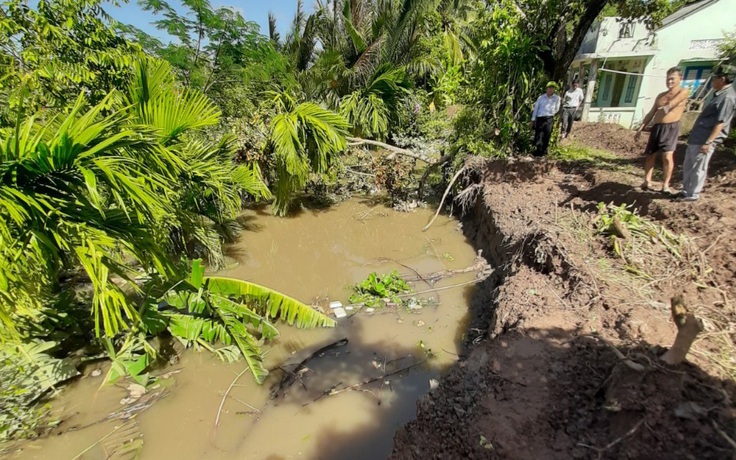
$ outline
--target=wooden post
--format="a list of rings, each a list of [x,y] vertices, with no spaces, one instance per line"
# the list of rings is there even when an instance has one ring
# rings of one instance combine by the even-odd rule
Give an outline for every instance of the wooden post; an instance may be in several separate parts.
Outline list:
[[[694,314],[689,311],[685,304],[681,295],[676,295],[671,300],[671,306],[672,318],[676,325],[678,332],[674,343],[671,348],[659,358],[668,364],[673,365],[679,364],[685,360],[686,356],[697,336],[703,329],[703,324]]]
[[[596,81],[598,68],[598,60],[593,58],[591,65],[585,97],[583,104],[583,109],[581,121],[588,122],[588,118],[593,95],[595,90]]]

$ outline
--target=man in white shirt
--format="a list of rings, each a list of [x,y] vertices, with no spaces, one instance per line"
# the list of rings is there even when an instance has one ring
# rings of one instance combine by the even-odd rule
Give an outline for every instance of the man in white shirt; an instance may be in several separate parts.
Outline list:
[[[572,129],[575,115],[584,98],[583,90],[578,87],[578,80],[573,80],[569,89],[565,93],[563,98],[562,115],[562,133],[563,139],[568,137]]]
[[[534,143],[535,145],[535,157],[541,157],[546,156],[550,139],[554,125],[554,118],[560,109],[560,97],[554,93],[557,88],[557,83],[550,81],[547,85],[546,93],[540,96],[535,103],[531,118],[532,127],[535,131]]]

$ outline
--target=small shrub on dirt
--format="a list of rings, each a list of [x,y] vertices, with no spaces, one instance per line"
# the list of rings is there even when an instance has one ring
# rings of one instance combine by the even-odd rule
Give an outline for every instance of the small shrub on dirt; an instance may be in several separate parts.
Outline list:
[[[398,158],[390,159],[383,157],[373,159],[373,170],[375,173],[375,184],[379,187],[385,189],[391,200],[392,204],[407,200],[415,187],[415,181],[413,175],[414,166],[413,162]]]

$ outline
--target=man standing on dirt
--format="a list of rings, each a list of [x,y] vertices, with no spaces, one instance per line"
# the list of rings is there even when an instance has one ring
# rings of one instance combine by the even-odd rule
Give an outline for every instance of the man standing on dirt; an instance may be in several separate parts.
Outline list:
[[[674,166],[674,152],[678,141],[680,129],[680,120],[685,109],[685,102],[689,94],[687,89],[681,87],[682,77],[682,71],[678,66],[668,69],[666,83],[668,90],[659,94],[655,99],[654,103],[635,135],[635,140],[639,140],[642,131],[654,118],[654,123],[644,153],[646,157],[645,162],[645,180],[641,187],[643,191],[652,189],[651,181],[656,159],[656,154],[662,152],[663,178],[662,193],[671,194],[670,183]]]
[[[546,93],[540,96],[535,103],[531,118],[532,127],[535,131],[534,141],[535,147],[535,157],[541,157],[546,156],[554,125],[554,118],[560,108],[560,97],[554,93],[557,88],[557,84],[551,81],[547,83]]]
[[[689,136],[687,149],[683,167],[683,191],[678,199],[684,201],[697,201],[706,180],[708,164],[715,149],[728,135],[736,106],[736,92],[732,84],[736,75],[736,66],[728,65],[715,67],[712,76],[712,83],[714,94],[707,99],[702,111],[698,117]]]
[[[572,129],[576,112],[584,99],[583,91],[578,86],[578,80],[574,79],[571,83],[570,89],[568,89],[564,95],[563,100],[564,100],[563,104],[561,120],[562,122],[562,133],[563,139],[568,138]]]

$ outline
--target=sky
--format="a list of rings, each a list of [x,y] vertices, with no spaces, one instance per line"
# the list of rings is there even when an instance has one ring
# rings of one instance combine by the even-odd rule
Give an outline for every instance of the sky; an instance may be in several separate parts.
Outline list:
[[[277,19],[277,29],[283,38],[288,30],[296,8],[297,0],[210,0],[214,9],[225,6],[231,7],[239,12],[247,20],[257,23],[262,34],[268,35],[268,12],[272,10]],[[108,3],[104,8],[113,18],[122,23],[132,25],[165,42],[169,40],[165,32],[156,29],[152,22],[159,18],[139,8],[135,0],[128,0],[127,4],[122,4],[118,8]],[[178,0],[167,0],[168,3],[178,11],[182,11],[181,4]],[[313,8],[313,0],[304,0],[306,12],[311,12]]]

